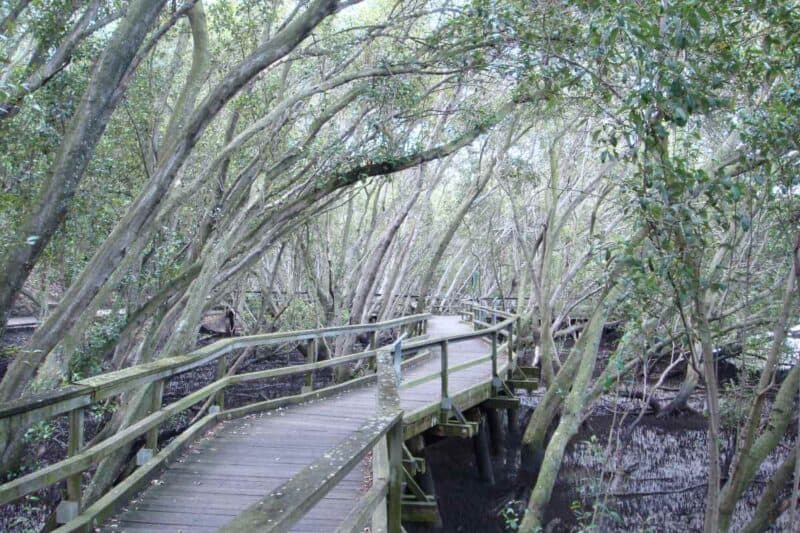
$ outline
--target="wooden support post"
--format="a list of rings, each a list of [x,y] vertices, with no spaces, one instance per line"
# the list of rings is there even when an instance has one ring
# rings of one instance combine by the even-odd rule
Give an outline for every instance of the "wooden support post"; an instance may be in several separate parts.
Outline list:
[[[448,341],[444,340],[440,345],[440,349],[441,353],[440,357],[441,361],[441,399],[443,408],[449,410],[450,406],[449,404],[448,379]]]
[[[372,464],[373,484],[384,480],[388,480],[390,470],[387,443],[387,439],[384,435],[373,448]],[[385,496],[382,500],[382,504],[377,506],[372,516],[372,524],[371,531],[377,532],[382,531],[386,531],[387,521],[387,501]]]
[[[224,378],[226,374],[227,370],[227,361],[225,356],[221,356],[217,361],[216,374],[216,380],[220,380]],[[215,398],[215,402],[221,411],[225,409],[224,389],[222,389],[216,393]]]
[[[152,383],[151,403],[150,414],[161,409],[164,386],[164,380],[162,379]],[[149,430],[146,437],[146,446],[154,455],[154,453],[158,446],[158,441],[159,425],[157,425]]]
[[[403,356],[402,348],[402,341],[398,341],[395,346],[394,353],[394,367],[396,379],[398,386],[402,379],[402,354]]]
[[[495,481],[489,447],[489,439],[487,425],[485,418],[479,415],[479,429],[476,435],[472,439],[476,457],[476,461],[481,480],[488,482],[490,485],[494,485]]]
[[[512,379],[513,370],[514,366],[513,361],[513,322],[508,325],[507,353],[508,359],[508,379]]]
[[[388,431],[387,438],[390,470],[389,475],[389,482],[387,500],[387,513],[388,517],[387,529],[389,533],[400,533],[402,529],[401,523],[402,509],[402,484],[403,472],[402,459],[403,429],[402,422],[398,422]]]
[[[424,469],[417,474],[417,480],[420,487],[427,495],[434,496],[436,494],[434,481],[430,465],[425,459],[425,441],[424,436],[420,434],[410,439],[407,443],[409,448],[414,456],[422,458],[424,462]]]
[[[306,352],[306,361],[308,364],[315,363],[318,357],[317,353],[318,347],[318,342],[316,338],[307,341]],[[302,392],[311,392],[314,388],[314,371],[312,370],[305,374],[305,385],[302,389]]]
[[[434,496],[436,495],[434,479],[430,465],[426,463],[426,467],[424,471],[418,474],[418,481],[419,485],[424,492],[429,495]]]
[[[420,434],[410,438],[405,442],[408,449],[408,453],[410,454],[414,461],[413,465],[407,465],[406,469],[414,474],[418,474],[427,468],[424,458],[424,437]],[[408,467],[413,466],[413,471]]]
[[[516,436],[519,430],[519,411],[517,408],[507,409],[508,419],[508,427],[509,435]]]
[[[490,408],[484,408],[483,411],[486,416],[487,423],[491,439],[491,447],[492,455],[498,456],[502,453],[505,443],[505,429],[501,415],[498,409]]]
[[[71,457],[79,453],[84,444],[84,408],[78,408],[69,412],[69,437],[67,455]],[[81,472],[71,476],[67,480],[67,499],[74,502],[80,502],[81,498]]]
[[[498,354],[498,336],[497,332],[493,332],[491,339],[492,343],[491,350],[491,359],[492,377],[494,378],[498,377],[498,362],[497,358]]]
[[[378,346],[378,329],[369,332],[369,350],[377,350]],[[373,370],[377,370],[377,356],[369,359],[368,367]]]

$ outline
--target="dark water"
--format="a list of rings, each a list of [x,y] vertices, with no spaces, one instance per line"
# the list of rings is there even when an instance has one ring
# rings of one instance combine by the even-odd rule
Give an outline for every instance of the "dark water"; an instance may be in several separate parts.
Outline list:
[[[425,458],[434,478],[435,488],[442,521],[441,527],[417,524],[403,524],[408,532],[448,531],[459,532],[505,532],[506,528],[502,513],[508,506],[520,508],[527,491],[518,486],[518,477],[520,469],[520,432],[507,432],[507,418],[503,417],[506,424],[505,445],[499,454],[492,456],[492,464],[495,481],[493,485],[481,479],[478,469],[474,444],[471,439],[448,438],[435,441],[426,440]],[[524,415],[526,421],[530,413],[529,408]]]

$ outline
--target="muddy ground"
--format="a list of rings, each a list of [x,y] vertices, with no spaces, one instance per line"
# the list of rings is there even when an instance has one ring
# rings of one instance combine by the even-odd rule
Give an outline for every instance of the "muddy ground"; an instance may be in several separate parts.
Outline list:
[[[545,518],[551,532],[587,531],[679,533],[702,530],[707,473],[706,420],[702,415],[702,398],[696,395],[690,403],[698,411],[665,418],[645,415],[632,433],[627,445],[618,448],[614,438],[610,447],[608,438],[612,429],[629,424],[638,414],[641,403],[604,397],[568,447]],[[536,475],[521,467],[519,431],[516,438],[506,439],[507,446],[501,454],[493,458],[495,485],[491,486],[479,477],[473,443],[468,440],[450,439],[427,443],[426,458],[433,473],[442,521],[441,527],[416,525],[408,528],[409,533],[438,532],[514,532],[514,520],[521,516]],[[783,442],[779,448],[762,466],[754,482],[737,509],[732,531],[739,531],[752,515],[763,487],[790,449],[790,442]],[[521,421],[522,429],[538,401],[538,394],[522,397],[526,409]],[[730,450],[732,435],[728,434],[723,445],[723,463]],[[789,531],[785,524],[779,523],[775,531]],[[622,421],[622,413],[631,413]]]

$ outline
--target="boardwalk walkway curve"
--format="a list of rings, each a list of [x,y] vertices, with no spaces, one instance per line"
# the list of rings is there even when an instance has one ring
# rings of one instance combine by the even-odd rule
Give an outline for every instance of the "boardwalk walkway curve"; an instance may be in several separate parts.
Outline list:
[[[65,480],[67,493],[57,512],[58,531],[89,531],[98,528],[110,531],[357,531],[370,524],[373,531],[400,531],[400,520],[431,520],[438,514],[434,497],[423,492],[414,480],[420,461],[404,443],[428,431],[441,436],[474,437],[481,427],[480,420],[468,420],[464,413],[478,405],[513,410],[519,405],[511,389],[536,387],[532,369],[517,368],[513,347],[515,315],[469,303],[460,316],[415,315],[379,323],[226,339],[188,354],[97,376],[56,392],[28,398],[0,408],[0,431],[12,431],[66,412],[70,420],[69,458],[0,486],[0,505]],[[88,448],[83,447],[83,412],[91,403],[145,387],[153,400],[153,412],[135,424]],[[80,509],[81,473],[114,451],[144,435],[147,443],[137,454],[137,470],[87,509]],[[306,342],[309,356],[307,364],[227,376],[224,356],[239,347]],[[224,389],[234,383],[304,373],[308,384],[300,394],[225,410]],[[169,377],[217,360],[217,380],[167,406],[162,405],[163,384]],[[215,403],[206,414],[159,451],[158,426],[170,416],[213,397]],[[371,350],[316,362],[316,347],[322,338],[367,333],[371,341]],[[324,389],[313,390],[312,371],[360,360],[376,371]],[[398,340],[388,346],[376,347],[379,331],[399,328]]]

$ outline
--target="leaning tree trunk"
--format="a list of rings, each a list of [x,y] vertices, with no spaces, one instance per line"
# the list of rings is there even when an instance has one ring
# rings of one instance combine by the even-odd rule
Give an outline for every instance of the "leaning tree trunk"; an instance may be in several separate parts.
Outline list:
[[[387,252],[399,229],[419,197],[422,190],[422,183],[407,201],[381,236],[365,268],[351,307],[351,323],[359,323],[363,320],[363,316],[369,295]]]
[[[31,209],[22,216],[22,223],[10,238],[14,240],[0,259],[0,322],[5,323],[12,303],[47,245],[64,219],[72,199],[115,107],[119,102],[117,91],[151,25],[156,19],[167,0],[136,0],[129,6],[126,15],[114,33],[95,71],[56,154],[53,165]],[[4,380],[4,386],[0,390],[0,400],[7,401],[20,393],[19,387]],[[22,386],[27,385],[27,380],[22,380]]]
[[[772,343],[757,386],[757,391],[749,410],[747,418],[739,432],[736,451],[731,463],[729,478],[723,487],[720,499],[720,530],[727,530],[737,502],[746,488],[750,475],[755,463],[760,463],[766,457],[763,450],[754,450],[754,445],[761,423],[763,409],[768,391],[772,388],[779,355],[785,342],[789,317],[794,305],[798,289],[797,277],[800,273],[800,236],[797,236],[793,253],[792,264],[783,293],[781,311],[774,325]],[[769,430],[775,430],[769,426]]]
[[[584,341],[580,346],[580,364],[564,404],[564,412],[553,436],[547,446],[543,460],[520,527],[520,531],[532,532],[541,527],[545,508],[550,499],[566,448],[570,440],[577,432],[590,399],[589,391],[592,375],[594,370],[607,311],[603,308],[598,308],[593,315],[588,326],[581,337]],[[603,306],[602,302],[598,305]]]
[[[127,15],[114,33],[110,42],[96,69],[56,156],[51,170],[32,209],[26,214],[17,234],[22,241],[12,244],[6,254],[0,258],[0,322],[5,324],[11,304],[52,236],[61,224],[94,150],[102,135],[111,114],[119,100],[115,94],[125,75],[151,24],[156,20],[166,0],[138,0],[128,7]],[[47,350],[39,349],[37,339],[50,334],[51,315],[35,333],[27,349],[10,364],[0,384],[0,402],[10,401],[20,396],[55,343],[50,343]],[[24,430],[15,435],[6,435],[0,439],[0,465],[5,470],[12,469],[19,461]],[[63,329],[58,335],[59,341],[67,332]]]
[[[205,98],[182,128],[180,136],[169,142],[161,163],[131,207],[118,223],[64,297],[61,305],[41,328],[42,337],[31,354],[14,369],[20,380],[4,380],[0,392],[0,400],[5,399],[26,386],[44,356],[49,353],[75,321],[81,310],[88,306],[125,256],[128,248],[145,234],[154,230],[154,224],[161,201],[204,131],[224,105],[239,92],[242,87],[259,73],[292,51],[323,20],[333,12],[338,4],[337,0],[315,0],[302,14],[296,17],[271,39],[264,43],[228,73],[222,82]]]
[[[788,498],[780,497],[790,484],[795,470],[798,442],[767,483],[759,501],[753,516],[749,523],[743,528],[742,533],[762,533],[772,527],[786,508],[792,496],[790,488]]]
[[[675,397],[659,411],[657,418],[663,418],[671,415],[674,413],[686,410],[688,406],[688,401],[692,394],[696,389],[700,379],[700,374],[697,370],[700,363],[695,359],[694,351],[688,356],[692,359],[687,364],[686,374]]]
[[[453,219],[438,244],[429,266],[420,284],[418,306],[418,312],[424,313],[428,311],[428,305],[427,301],[435,273],[445,253],[462,222],[464,218],[471,208],[475,200],[483,190],[491,177],[491,171],[487,171],[484,175],[480,177],[473,189],[460,204]]]
[[[232,245],[231,239],[236,238],[229,233],[226,238],[209,240],[202,255],[206,258],[199,274],[185,291],[184,299],[162,321],[154,337],[160,337],[159,331],[169,331],[166,341],[153,343],[152,350],[144,349],[148,354],[157,351],[163,356],[174,355],[190,349],[193,345],[197,329],[207,302],[207,295],[213,287],[214,276],[219,270],[220,264]],[[89,505],[102,495],[117,478],[126,465],[131,454],[131,446],[124,446],[99,464],[89,488],[84,496],[84,504]],[[151,405],[152,387],[148,386],[145,390],[131,393],[121,405],[118,418],[114,421],[119,429],[125,428],[148,414]],[[138,363],[146,362],[152,358],[148,356]],[[164,345],[160,349],[155,345]]]

